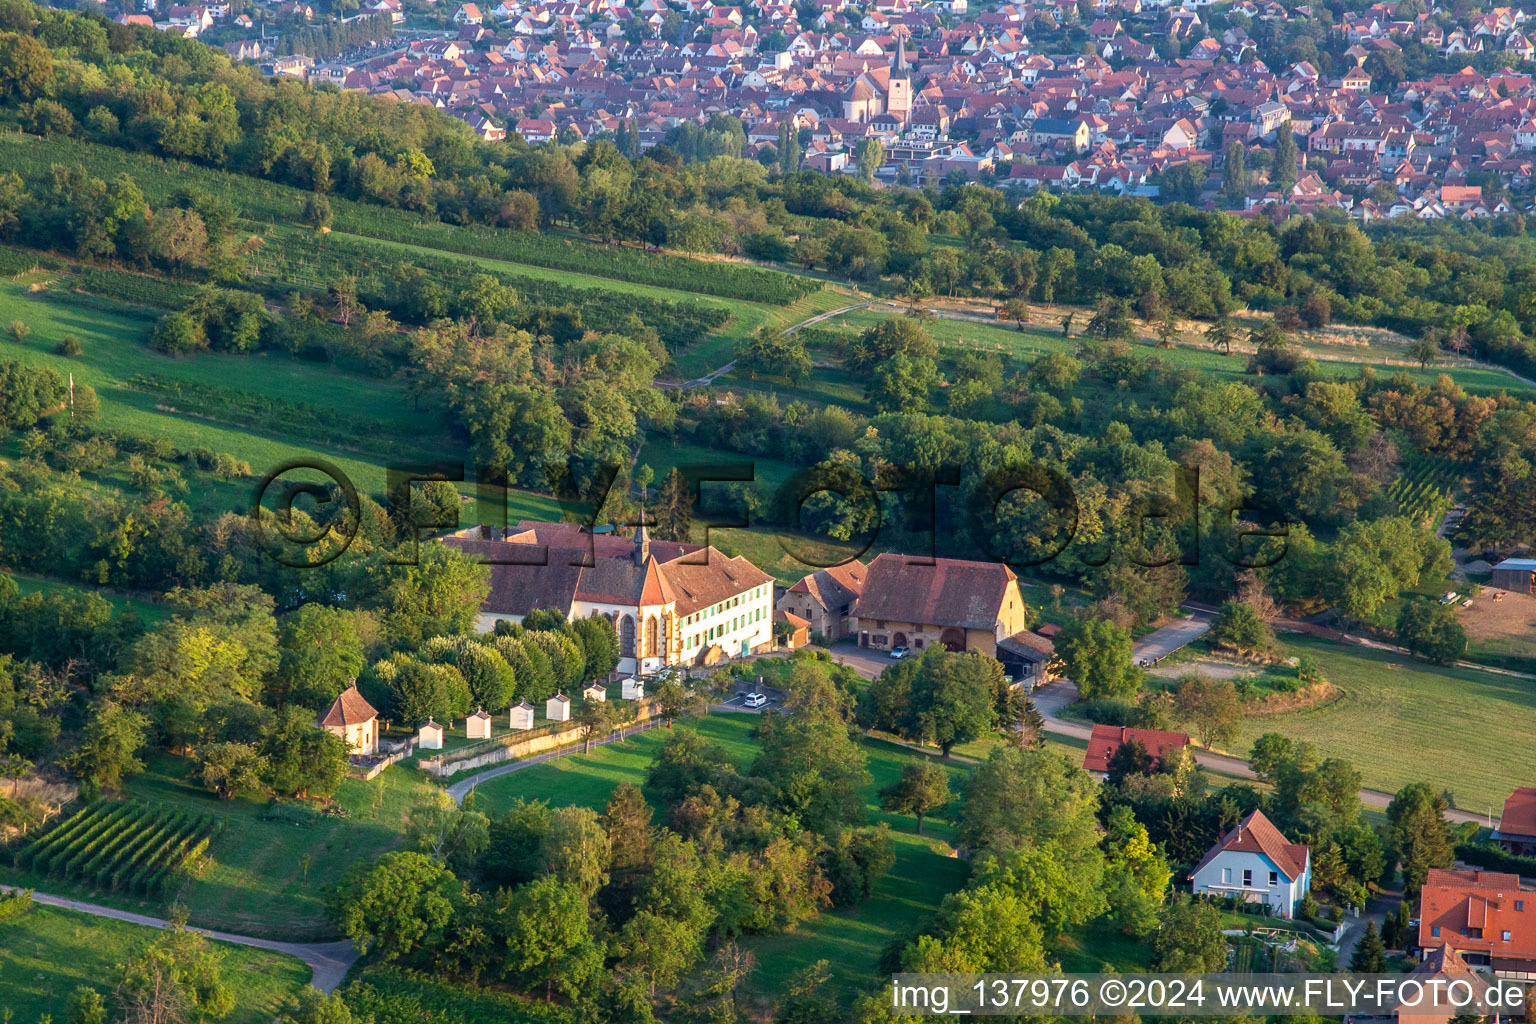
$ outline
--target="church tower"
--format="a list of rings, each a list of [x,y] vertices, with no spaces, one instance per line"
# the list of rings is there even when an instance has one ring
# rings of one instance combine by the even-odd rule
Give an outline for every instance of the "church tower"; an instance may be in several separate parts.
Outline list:
[[[886,112],[898,119],[903,126],[909,122],[912,102],[912,86],[910,69],[907,62],[905,47],[906,39],[904,33],[896,36],[897,49],[891,72],[887,91]]]

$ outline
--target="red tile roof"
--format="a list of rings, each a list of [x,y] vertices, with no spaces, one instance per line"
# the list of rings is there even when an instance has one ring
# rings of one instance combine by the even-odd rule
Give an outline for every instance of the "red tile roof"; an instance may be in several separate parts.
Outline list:
[[[355,682],[338,696],[326,712],[319,717],[318,724],[330,728],[336,728],[363,724],[377,717],[377,711],[359,694]]]
[[[1536,960],[1536,892],[1521,892],[1519,876],[1513,874],[1470,870],[1431,870],[1420,892],[1419,945],[1429,947],[1448,943],[1461,952],[1480,952],[1497,958],[1526,961]]]
[[[1093,727],[1083,764],[1085,771],[1107,771],[1109,762],[1122,745],[1129,742],[1140,742],[1148,754],[1160,760],[1172,751],[1180,750],[1189,744],[1189,737],[1183,733],[1120,727],[1100,724]]]
[[[1293,844],[1286,839],[1261,811],[1255,810],[1216,843],[1207,853],[1191,874],[1198,872],[1218,854],[1225,851],[1236,851],[1262,854],[1282,872],[1288,880],[1296,880],[1305,870],[1308,857],[1308,847],[1304,844]]]
[[[883,552],[869,566],[864,587],[852,613],[861,620],[880,620],[992,630],[996,623],[1009,587],[1017,576],[1004,564],[940,558],[932,559]]]
[[[1536,788],[1522,787],[1514,790],[1504,803],[1498,831],[1505,835],[1536,836]]]

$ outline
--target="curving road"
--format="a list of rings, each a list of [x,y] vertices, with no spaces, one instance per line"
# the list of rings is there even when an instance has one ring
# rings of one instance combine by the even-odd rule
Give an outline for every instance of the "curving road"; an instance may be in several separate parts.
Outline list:
[[[360,955],[350,940],[325,943],[292,943],[267,940],[189,926],[189,930],[197,932],[221,942],[284,953],[300,959],[312,968],[312,986],[323,993],[330,993],[340,985],[347,972]],[[40,892],[33,891],[33,898],[36,903],[152,928],[165,929],[171,925],[166,920]],[[19,887],[0,884],[0,892],[15,892]]]

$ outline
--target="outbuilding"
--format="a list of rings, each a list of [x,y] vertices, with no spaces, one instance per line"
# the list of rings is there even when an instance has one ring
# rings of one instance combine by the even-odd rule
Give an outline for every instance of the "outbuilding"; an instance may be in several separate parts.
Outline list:
[[[534,707],[525,701],[512,706],[509,710],[509,728],[516,730],[531,730],[534,726]]]
[[[418,736],[418,745],[421,749],[440,750],[443,746],[444,728],[430,718],[429,722],[421,726]]]
[[[546,718],[552,721],[564,722],[570,719],[570,699],[562,694],[557,693],[546,701]]]
[[[1495,588],[1527,595],[1536,593],[1536,558],[1508,558],[1493,566],[1491,584]]]
[[[621,694],[624,700],[638,700],[643,699],[645,694],[643,681],[634,677],[630,677],[623,680]]]
[[[594,683],[587,686],[582,692],[583,700],[589,702],[606,702],[607,698],[607,688],[600,684]]]
[[[491,735],[491,716],[482,709],[478,709],[475,713],[469,716],[466,721],[466,733],[468,739],[489,739]]]

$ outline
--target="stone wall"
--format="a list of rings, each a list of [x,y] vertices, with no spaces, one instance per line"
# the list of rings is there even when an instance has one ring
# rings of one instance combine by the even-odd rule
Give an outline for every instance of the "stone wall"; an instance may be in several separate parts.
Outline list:
[[[581,741],[581,727],[575,720],[563,723],[564,729],[522,738],[507,735],[505,744],[498,748],[475,756],[445,761],[443,755],[419,761],[420,768],[441,778],[531,756]],[[658,714],[655,698],[646,698],[636,704],[636,722],[644,722]]]

